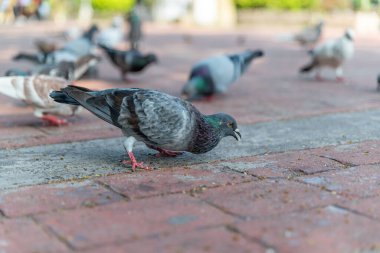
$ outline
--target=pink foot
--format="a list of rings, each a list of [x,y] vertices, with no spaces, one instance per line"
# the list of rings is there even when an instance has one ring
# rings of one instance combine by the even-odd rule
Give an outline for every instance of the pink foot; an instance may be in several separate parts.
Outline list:
[[[132,171],[135,171],[137,167],[138,168],[144,169],[147,170],[152,170],[152,168],[145,166],[143,162],[137,162],[135,157],[133,153],[132,152],[128,152],[129,158],[130,156],[130,161],[126,160],[124,160],[123,159],[122,164],[127,165],[131,164],[132,166]]]
[[[42,120],[46,122],[51,126],[55,126],[60,127],[58,126],[68,125],[68,122],[66,120],[57,118],[57,117],[50,115],[43,115]]]
[[[206,97],[205,98],[206,103],[207,102],[211,102],[215,99],[215,95],[210,95]]]

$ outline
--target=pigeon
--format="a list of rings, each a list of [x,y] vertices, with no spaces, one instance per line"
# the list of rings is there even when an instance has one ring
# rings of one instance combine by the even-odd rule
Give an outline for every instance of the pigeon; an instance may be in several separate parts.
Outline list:
[[[92,54],[96,47],[95,48],[94,38],[95,40],[95,35],[99,30],[97,26],[96,25],[92,25],[81,37],[74,40],[70,41],[63,46],[59,51],[71,52],[73,54],[79,57],[90,54]]]
[[[377,85],[377,91],[380,91],[380,73],[377,78],[378,87]]]
[[[110,47],[114,47],[123,42],[125,37],[124,30],[124,21],[122,17],[118,16],[114,17],[112,22],[112,26],[101,31],[96,38],[96,43],[98,44],[102,44]]]
[[[40,75],[46,75],[63,78],[67,80],[72,81],[80,79],[91,67],[95,66],[100,61],[99,57],[92,55],[87,55],[80,58],[75,62],[62,61],[57,64],[48,64],[40,65],[33,69],[34,70],[26,71],[15,69],[11,69],[6,72],[4,76],[17,76]]]
[[[141,25],[142,25],[141,20],[136,10],[134,9],[132,9],[130,13],[128,15],[127,20],[129,25],[129,29],[128,38],[130,42],[130,49],[138,50],[138,46],[139,42],[140,41],[142,36]]]
[[[157,57],[153,54],[150,53],[145,55],[136,50],[123,51],[108,47],[108,46],[100,44],[99,46],[106,52],[110,60],[114,65],[120,69],[122,78],[124,80],[126,80],[126,74],[130,72],[139,72],[146,68],[150,64],[158,61]]]
[[[230,86],[244,73],[254,58],[263,57],[264,54],[262,50],[247,50],[238,54],[228,55],[221,55],[208,58],[200,61],[193,66],[187,83],[184,86],[182,90],[182,96],[186,99],[190,100],[211,99],[216,94],[225,93]]]
[[[227,114],[221,113],[210,115],[204,115],[197,110],[192,104],[179,98],[158,91],[152,90],[135,88],[121,89],[110,89],[99,91],[94,91],[84,88],[76,86],[69,86],[58,91],[53,91],[50,95],[56,102],[73,105],[81,105],[88,110],[101,119],[121,129],[126,138],[123,144],[131,161],[123,161],[124,164],[131,163],[133,172],[136,168],[141,168],[150,169],[142,163],[137,162],[133,153],[133,146],[136,141],[140,141],[145,143],[150,148],[158,151],[157,156],[175,156],[185,151],[197,154],[208,152],[217,146],[221,139],[228,136],[233,136],[238,142],[241,138],[236,121],[233,117]]]
[[[59,126],[67,124],[67,120],[58,118],[57,115],[68,116],[76,115],[80,108],[78,105],[69,105],[56,103],[49,97],[49,93],[54,90],[65,88],[69,85],[69,82],[65,79],[43,75],[37,75],[33,76],[18,76],[0,77],[0,93],[15,99],[21,100],[34,108],[34,115],[39,118],[54,126]]]
[[[311,62],[300,69],[300,72],[303,73],[309,72],[316,68],[316,80],[322,80],[320,73],[320,67],[330,67],[335,69],[337,81],[341,82],[344,81],[343,75],[343,71],[342,66],[345,61],[353,57],[354,51],[354,33],[351,29],[347,29],[342,37],[337,39],[328,41],[318,46],[314,49],[310,51],[310,53],[312,60]]]
[[[305,28],[305,29],[298,33],[293,36],[293,40],[297,41],[301,46],[305,46],[307,47],[312,46],[317,43],[320,38],[321,38],[323,26],[324,26],[324,22],[322,21],[319,22],[319,23],[313,26]]]
[[[93,41],[95,34],[98,30],[97,26],[93,25],[89,30],[84,33],[82,37],[67,43],[61,48],[57,50],[53,51],[49,53],[44,53],[40,52],[36,54],[24,53],[22,52],[13,57],[13,60],[27,60],[33,63],[38,64],[57,64],[63,61],[72,62],[77,61],[80,57],[91,54],[95,49],[95,45]]]

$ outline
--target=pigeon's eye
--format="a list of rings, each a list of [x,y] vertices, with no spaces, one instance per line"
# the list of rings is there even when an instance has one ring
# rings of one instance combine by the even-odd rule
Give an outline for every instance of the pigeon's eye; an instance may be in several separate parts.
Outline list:
[[[233,123],[231,122],[227,122],[227,126],[230,128],[234,127],[233,126]]]

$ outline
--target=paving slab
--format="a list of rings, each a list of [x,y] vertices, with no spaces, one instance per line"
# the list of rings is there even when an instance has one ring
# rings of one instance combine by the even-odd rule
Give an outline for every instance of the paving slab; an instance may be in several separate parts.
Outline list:
[[[65,239],[70,245],[77,249],[81,249],[100,246],[122,241],[132,241],[161,234],[172,233],[180,233],[193,230],[226,224],[233,222],[234,218],[225,214],[217,209],[186,195],[167,195],[169,196],[158,197],[128,202],[121,202],[92,208],[71,210],[43,215],[37,215],[36,220],[44,226],[52,230],[61,237]]]
[[[165,236],[160,236],[150,239],[142,240],[137,242],[120,244],[83,251],[83,253],[95,253],[110,252],[115,253],[136,252],[179,253],[199,253],[204,252],[233,253],[261,253],[270,252],[270,250],[256,242],[249,241],[241,235],[230,231],[223,227],[198,230],[191,232],[184,232],[173,235]]]
[[[323,173],[319,175],[307,176],[299,177],[297,180],[304,183],[321,187],[328,190],[332,192],[338,193],[348,197],[367,197],[376,196],[380,194],[380,164],[378,165],[365,165],[353,167],[337,171],[332,171],[328,173]]]
[[[32,252],[61,253],[72,252],[68,247],[54,236],[48,233],[36,223],[29,219],[23,218],[18,219],[14,219],[10,220],[4,219],[0,220],[0,252],[6,252],[19,253]]]
[[[276,252],[292,253],[293,252],[304,252],[317,253],[324,252],[328,253],[361,252],[380,252],[380,239],[378,235],[380,231],[380,223],[366,217],[354,214],[334,206],[329,206],[320,209],[312,210],[305,212],[288,214],[268,219],[258,219],[253,221],[241,223],[236,226],[238,230],[252,238],[259,240],[273,247]]]

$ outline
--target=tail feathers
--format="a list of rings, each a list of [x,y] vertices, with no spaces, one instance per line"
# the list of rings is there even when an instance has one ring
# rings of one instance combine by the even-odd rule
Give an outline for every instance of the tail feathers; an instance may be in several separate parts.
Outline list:
[[[316,66],[315,62],[312,62],[306,65],[300,69],[300,73],[305,73],[310,71]]]
[[[40,64],[43,63],[44,60],[43,57],[37,54],[30,54],[24,53],[20,53],[16,55],[11,59],[16,60],[26,60],[31,61],[31,62]]]
[[[92,90],[82,87],[71,85],[69,85],[69,86],[63,89],[60,90],[62,91],[54,91],[50,93],[50,97],[54,99],[55,102],[61,103],[75,105],[79,105],[81,104],[67,94],[71,93],[73,91],[77,91],[85,93],[86,92],[92,92]]]
[[[53,91],[50,93],[50,97],[56,102],[65,104],[76,105],[80,105],[77,101],[68,96],[67,94],[62,91]]]

